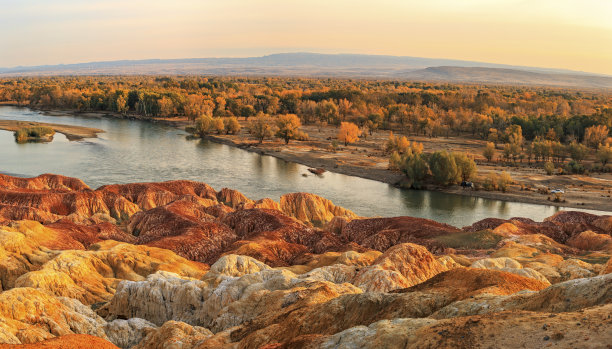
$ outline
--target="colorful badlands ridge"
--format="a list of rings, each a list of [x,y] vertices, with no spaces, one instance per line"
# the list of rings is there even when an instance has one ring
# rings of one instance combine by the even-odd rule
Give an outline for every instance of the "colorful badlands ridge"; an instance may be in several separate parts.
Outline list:
[[[508,220],[486,219],[463,228],[412,217],[363,218],[316,195],[304,193],[285,194],[278,202],[268,199],[254,201],[229,188],[218,192],[204,183],[186,181],[109,185],[93,190],[78,179],[49,174],[27,179],[0,175],[0,344],[0,348],[26,343],[25,348],[372,348],[465,348],[516,347],[609,348],[612,341],[612,217],[563,211],[539,223],[522,217]]]

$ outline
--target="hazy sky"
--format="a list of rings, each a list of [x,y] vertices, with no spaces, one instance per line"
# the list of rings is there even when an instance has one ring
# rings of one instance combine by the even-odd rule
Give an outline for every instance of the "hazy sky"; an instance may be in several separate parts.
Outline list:
[[[324,0],[109,0],[0,0],[0,67],[129,59],[251,56],[283,52],[360,53],[460,59],[533,66],[561,68],[612,74],[612,0]]]

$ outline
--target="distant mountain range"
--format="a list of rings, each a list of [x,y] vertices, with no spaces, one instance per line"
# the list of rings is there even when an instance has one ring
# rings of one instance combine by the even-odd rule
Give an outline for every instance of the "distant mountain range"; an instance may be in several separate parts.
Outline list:
[[[6,68],[0,68],[0,76],[79,75],[137,75],[141,74],[170,75],[207,75],[274,76],[377,78],[495,84],[518,84],[612,89],[612,76],[558,69],[516,66],[469,61],[396,56],[345,54],[283,53],[259,57],[237,58],[152,59],[146,60],[124,60],[116,61]]]

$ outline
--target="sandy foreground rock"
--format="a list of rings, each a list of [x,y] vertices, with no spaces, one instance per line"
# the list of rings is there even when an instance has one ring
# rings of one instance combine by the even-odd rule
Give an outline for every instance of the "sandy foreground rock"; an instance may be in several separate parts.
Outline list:
[[[511,347],[609,348],[612,338],[612,269],[610,260],[612,232],[610,217],[562,211],[540,223],[518,217],[509,220],[487,219],[461,229],[429,220],[409,217],[363,218],[316,195],[304,193],[286,194],[278,202],[268,199],[255,200],[227,187],[218,192],[204,183],[181,181],[111,185],[92,190],[79,180],[50,174],[28,179],[0,175],[0,342],[8,345],[27,344],[34,347],[137,348],[468,348]]]

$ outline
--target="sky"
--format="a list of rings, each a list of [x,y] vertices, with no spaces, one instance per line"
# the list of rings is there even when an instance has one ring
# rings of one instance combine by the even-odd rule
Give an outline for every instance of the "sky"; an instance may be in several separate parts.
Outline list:
[[[226,57],[243,57],[288,52],[355,53],[457,59],[516,65],[571,69],[612,75],[612,0],[304,0],[11,0],[0,0],[0,67],[74,63],[126,59]]]

